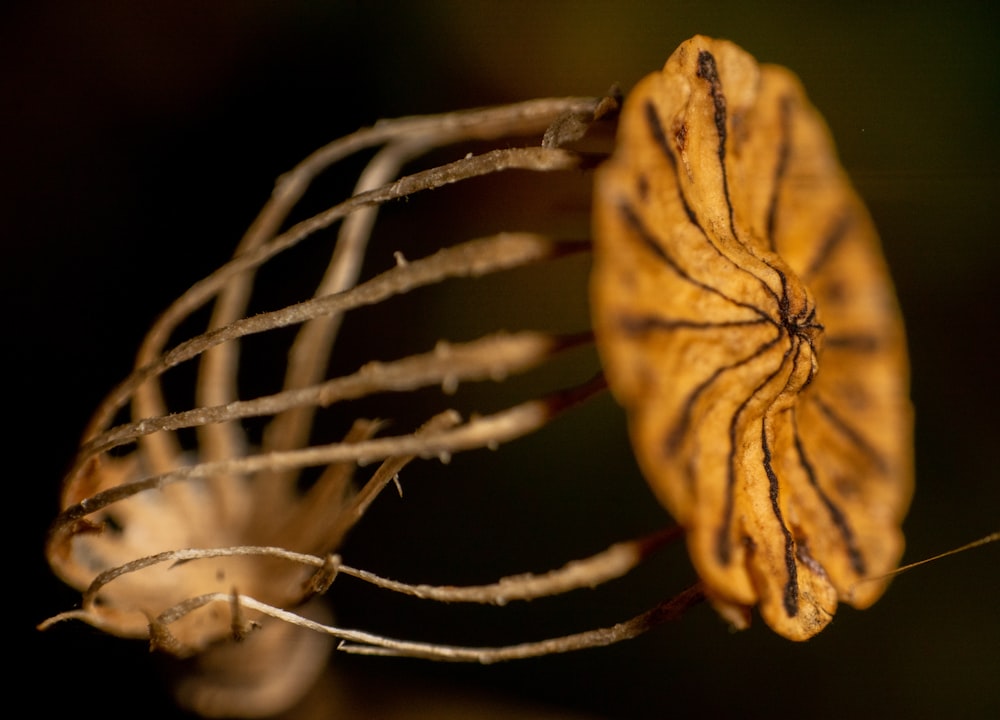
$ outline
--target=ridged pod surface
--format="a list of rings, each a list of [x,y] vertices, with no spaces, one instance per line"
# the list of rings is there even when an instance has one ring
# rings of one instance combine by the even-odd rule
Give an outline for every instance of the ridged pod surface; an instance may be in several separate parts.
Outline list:
[[[895,569],[904,547],[900,526],[912,494],[912,409],[908,398],[909,374],[902,320],[873,223],[839,163],[830,133],[794,75],[782,67],[762,65],[733,43],[697,36],[680,45],[661,71],[642,79],[624,103],[614,156],[598,171],[595,190],[595,254],[591,293],[596,337],[611,391],[627,411],[632,443],[643,473],[666,508],[686,530],[690,556],[717,610],[739,626],[755,604],[768,625],[784,637],[800,641],[816,634],[832,619],[839,600],[864,609],[882,595],[886,581],[854,583]]]

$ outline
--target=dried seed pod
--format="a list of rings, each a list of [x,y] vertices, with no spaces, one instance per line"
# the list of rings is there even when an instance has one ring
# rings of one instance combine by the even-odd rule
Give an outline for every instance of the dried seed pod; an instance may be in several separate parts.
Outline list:
[[[872,221],[837,160],[828,129],[791,72],[777,66],[759,66],[751,56],[730,42],[696,37],[681,45],[662,69],[642,80],[625,101],[613,158],[598,171],[595,192],[595,258],[592,286],[594,328],[610,388],[628,412],[632,442],[643,472],[660,499],[687,532],[690,555],[717,609],[740,625],[749,607],[759,603],[764,620],[781,635],[798,641],[813,636],[831,620],[840,599],[863,609],[879,597],[886,583],[866,583],[852,594],[855,581],[894,569],[902,553],[901,522],[912,494],[911,411],[903,324]]]
[[[266,715],[293,704],[323,666],[332,636],[344,651],[490,663],[618,642],[680,615],[707,595],[737,625],[758,602],[767,623],[784,636],[804,640],[827,624],[840,598],[862,607],[876,600],[885,582],[856,582],[894,567],[903,549],[899,525],[911,492],[910,423],[903,330],[871,221],[837,165],[827,130],[788,71],[757,64],[731,43],[694,38],[634,91],[622,119],[615,155],[598,173],[594,203],[593,323],[608,382],[628,412],[635,451],[653,487],[684,528],[702,582],[622,624],[558,638],[487,649],[401,641],[329,625],[308,603],[343,574],[424,599],[501,604],[565,592],[619,578],[680,532],[673,530],[630,541],[548,573],[517,575],[476,587],[409,585],[349,567],[333,554],[379,492],[411,461],[498,445],[542,428],[560,412],[605,389],[604,377],[539,392],[487,415],[447,408],[386,436],[383,424],[358,416],[341,441],[319,444],[312,435],[316,415],[332,405],[378,394],[405,394],[438,385],[446,398],[460,383],[502,379],[546,364],[562,350],[590,343],[591,333],[495,332],[378,362],[368,357],[356,371],[326,379],[327,366],[344,315],[432,284],[540,263],[588,248],[529,232],[499,233],[407,260],[361,282],[361,265],[379,204],[427,190],[512,169],[549,173],[593,168],[594,154],[561,146],[580,142],[598,120],[616,115],[618,97],[549,99],[471,111],[385,121],[323,147],[282,179],[231,261],[191,288],[150,328],[131,373],[98,408],[64,486],[63,508],[49,535],[47,553],[54,571],[84,593],[82,607],[51,620],[80,619],[119,636],[148,638],[155,649],[192,660],[176,691],[183,704],[205,715]],[[342,220],[336,247],[314,297],[258,315],[247,310],[256,272],[274,256]],[[255,335],[298,325],[280,391],[247,399],[237,389],[240,341]],[[351,153],[379,146],[349,199],[295,225],[284,227],[289,213],[317,173]],[[405,162],[456,142],[531,136],[537,145],[489,150],[398,178]],[[193,408],[168,413],[160,378],[178,364],[198,359]],[[179,326],[214,299],[207,331],[168,347]],[[382,462],[356,493],[349,488],[358,466]],[[243,420],[266,419],[259,441],[247,442]],[[300,471],[324,467],[307,491],[299,488]],[[178,431],[197,430],[197,444],[179,442]],[[124,406],[131,405],[131,422],[113,426]]]
[[[542,427],[557,414],[605,388],[601,378],[523,400],[489,414],[443,408],[415,421],[392,416],[394,435],[383,434],[386,424],[351,415],[353,426],[339,442],[317,443],[312,432],[316,415],[360,398],[397,393],[399,413],[414,409],[406,394],[437,385],[446,404],[459,383],[497,382],[545,363],[555,355],[592,341],[587,331],[558,336],[537,331],[499,332],[494,328],[467,342],[432,341],[422,350],[384,360],[367,357],[355,371],[327,378],[329,361],[344,315],[450,279],[475,277],[580,253],[589,247],[581,240],[559,242],[532,232],[503,232],[441,248],[424,257],[385,259],[389,267],[361,281],[361,266],[380,204],[422,191],[513,169],[539,173],[577,170],[590,162],[583,154],[558,147],[575,133],[556,133],[541,147],[543,132],[565,117],[594,121],[600,98],[541,99],[502,107],[380,122],[320,149],[279,180],[270,199],[229,261],[176,300],[147,332],[132,373],[107,396],[94,415],[63,488],[62,509],[48,536],[47,557],[56,574],[83,592],[82,606],[42,624],[77,618],[119,637],[148,638],[153,648],[186,660],[188,675],[176,685],[179,701],[203,715],[261,716],[279,712],[296,701],[325,666],[331,636],[361,642],[368,635],[327,625],[310,600],[328,589],[337,573],[369,578],[331,556],[380,491],[414,458],[445,458],[462,450],[494,447]],[[329,264],[312,297],[260,314],[248,310],[258,269],[280,253],[342,220]],[[309,219],[286,227],[287,217],[316,175],[349,154],[378,147],[349,198]],[[279,357],[288,357],[284,380],[272,394],[249,397],[237,381],[241,368],[257,359],[239,347],[260,334],[297,327],[290,346],[277,339]],[[531,147],[506,147],[473,154],[456,147],[454,161],[399,178],[401,166],[425,153],[449,145],[534,135],[539,141]],[[173,367],[191,360],[199,363],[192,408],[169,412],[161,382]],[[205,332],[177,338],[181,324],[208,303],[215,303]],[[382,461],[357,492],[351,480],[359,466]],[[244,421],[267,423],[251,443]],[[299,486],[305,468],[323,468],[309,482]],[[130,405],[131,421],[115,426],[115,417]],[[499,591],[515,597],[524,590],[506,583]]]

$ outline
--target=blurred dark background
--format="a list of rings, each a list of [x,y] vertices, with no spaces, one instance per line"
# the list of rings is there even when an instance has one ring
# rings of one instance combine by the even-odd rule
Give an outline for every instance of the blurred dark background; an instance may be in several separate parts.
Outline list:
[[[1000,165],[1000,54],[998,12],[985,2],[899,3],[683,2],[323,2],[318,0],[139,3],[41,1],[0,9],[2,291],[8,328],[2,343],[8,366],[7,436],[8,540],[15,564],[5,583],[16,650],[12,702],[45,677],[46,690],[27,701],[41,715],[92,708],[105,717],[176,717],[146,648],[73,625],[35,634],[33,624],[76,603],[78,595],[50,576],[42,555],[43,533],[57,510],[57,489],[87,417],[103,394],[126,374],[143,331],[168,302],[226,258],[279,175],[315,147],[380,118],[558,95],[598,95],[617,81],[627,90],[695,32],[733,39],[759,59],[793,68],[832,127],[842,158],[878,224],[908,323],[917,414],[917,491],[907,523],[907,560],[917,560],[995,530],[999,519],[997,351]],[[821,717],[995,717],[1000,715],[1000,548],[995,545],[921,568],[897,579],[882,600],[864,613],[843,607],[830,628],[807,644],[788,644],[762,625],[732,636],[707,608],[619,647],[487,668],[347,657],[335,658],[335,672],[380,697],[433,718],[432,689],[603,717],[638,717],[799,714]],[[436,466],[400,500],[383,498],[345,550],[350,563],[413,581],[470,583],[517,571],[545,570],[667,523],[629,457],[621,414],[604,398],[553,428],[487,460],[457,457],[435,487]],[[507,609],[433,608],[346,586],[338,611],[343,624],[452,642],[516,642],[617,622],[682,588],[692,578],[679,549],[613,587]],[[581,283],[567,287],[584,309]]]

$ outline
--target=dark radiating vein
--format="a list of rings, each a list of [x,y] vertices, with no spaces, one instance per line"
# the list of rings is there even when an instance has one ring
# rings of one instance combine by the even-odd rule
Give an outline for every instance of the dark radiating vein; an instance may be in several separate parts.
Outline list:
[[[853,216],[848,210],[837,215],[832,225],[824,235],[819,244],[819,248],[811,263],[801,277],[802,281],[806,283],[818,273],[829,259],[835,249],[843,239],[853,224]]]
[[[752,255],[757,257],[740,238],[735,226],[734,208],[731,199],[728,183],[728,174],[725,163],[728,132],[726,127],[727,109],[726,101],[714,56],[709,51],[699,51],[697,76],[707,81],[714,111],[713,117],[718,139],[717,151],[722,179],[724,201],[728,212],[730,231],[733,239]],[[740,268],[758,280],[764,289],[779,303],[778,296],[770,286],[760,277],[745,268]],[[783,298],[786,297],[787,290],[784,276],[765,259],[759,258],[768,268],[776,271],[781,278]]]
[[[806,328],[816,328],[820,330],[824,329],[822,325],[816,322],[816,308],[806,303],[792,319],[795,320],[799,327]]]
[[[749,355],[733,363],[718,368],[690,392],[685,399],[679,418],[667,437],[666,446],[667,452],[676,453],[689,428],[694,406],[701,395],[724,373],[740,367],[764,355],[780,341],[783,335],[779,328],[775,337],[760,345]]]
[[[648,202],[649,190],[649,183],[645,173],[638,173],[636,181],[636,186],[640,201],[644,203]]]
[[[793,408],[792,415],[793,434],[800,465],[806,474],[809,483],[823,504],[842,538],[846,547],[851,565],[856,574],[863,577],[866,573],[866,564],[855,535],[846,516],[821,487],[814,467],[808,458],[798,430],[796,417]]]
[[[714,56],[709,51],[701,50],[698,56],[698,63],[697,76],[705,80],[709,83],[714,112],[714,123],[716,127],[718,142],[717,152],[722,173],[723,193],[728,210],[730,227],[733,237],[737,238],[734,219],[734,209],[731,201],[725,164],[727,133],[726,121],[727,109],[725,96],[722,89]]]
[[[778,301],[779,309],[779,313],[783,323],[791,332],[792,330],[790,314],[790,303],[788,295],[788,282],[787,277],[784,272],[769,265],[778,275],[781,287],[781,295]]]
[[[758,318],[750,320],[726,321],[717,322],[670,318],[654,315],[621,314],[617,322],[618,326],[626,335],[643,335],[653,331],[668,331],[681,329],[700,330],[707,330],[745,327],[773,323],[768,318]]]
[[[766,413],[761,423],[761,440],[763,452],[763,466],[769,482],[769,494],[772,511],[781,528],[784,537],[785,547],[784,559],[788,576],[783,597],[783,601],[786,613],[790,618],[798,614],[798,592],[797,567],[795,557],[795,545],[793,537],[784,520],[780,505],[780,484],[772,465],[772,457],[767,437],[766,426]],[[792,374],[794,375],[794,360]]]
[[[754,389],[744,400],[736,410],[730,422],[729,433],[729,444],[727,468],[727,480],[726,495],[723,520],[717,531],[716,542],[716,555],[721,564],[728,565],[731,559],[732,548],[730,538],[735,502],[736,472],[736,448],[737,440],[736,435],[739,418],[751,402],[773,379],[779,375],[793,352],[797,352],[797,343],[793,341],[783,354],[782,360],[774,371],[758,385]]]
[[[669,162],[675,175],[679,174],[677,162],[667,138],[657,111],[652,102],[647,101],[644,106],[646,120],[655,143]],[[690,222],[699,228],[703,235],[707,236],[686,198],[678,181],[677,186],[678,197]]]
[[[807,302],[795,316],[786,320],[785,326],[790,335],[794,335],[807,344],[814,357],[818,355],[815,340],[826,328],[816,320],[816,307]],[[815,362],[811,368],[807,379],[797,391],[800,393],[812,383],[817,371]]]
[[[619,208],[626,223],[635,233],[647,248],[674,271],[682,279],[737,306],[749,309],[762,318],[767,318],[773,322],[767,312],[749,303],[743,302],[731,297],[714,287],[694,278],[687,273],[667,251],[663,245],[637,214],[631,204],[627,201],[623,201]]]
[[[783,603],[788,617],[797,616],[799,593],[796,558],[796,545],[792,534],[784,520],[780,505],[780,482],[773,468],[771,451],[767,436],[767,420],[771,413],[772,404],[763,415],[761,422],[762,465],[769,482],[769,498],[773,514],[781,528],[785,543],[784,559],[788,576],[783,596]],[[797,374],[796,370],[800,359],[803,340],[802,335],[793,335],[791,346],[783,359],[781,368],[785,365],[790,354],[792,358],[791,367],[785,385],[777,397],[789,389],[793,379]]]
[[[791,112],[792,98],[784,95],[779,102],[779,124],[781,136],[778,147],[777,160],[772,181],[773,185],[767,216],[766,232],[770,250],[776,253],[775,229],[780,191],[787,170],[791,147]]]
[[[681,186],[679,178],[677,161],[665,133],[662,122],[652,102],[646,101],[644,107],[647,123],[655,143],[669,162],[674,173],[678,178],[676,185],[679,200],[690,222],[698,228],[708,245],[722,258],[730,263],[740,271],[749,275],[759,282],[763,289],[778,303],[778,296],[770,286],[762,279],[746,268],[740,265],[724,254],[707,233],[689,204]],[[724,185],[733,237],[737,238],[733,224],[733,211],[728,195],[728,185]],[[722,170],[724,183],[726,183],[726,171],[723,163]],[[723,133],[725,132],[725,120],[723,116]],[[720,154],[724,157],[725,152],[723,147]],[[724,147],[724,133],[721,141]]]
[[[884,459],[874,446],[855,428],[816,395],[816,393],[808,394],[808,399],[819,409],[821,414],[829,423],[837,431],[866,455],[876,466],[879,472],[886,473],[887,465]]]

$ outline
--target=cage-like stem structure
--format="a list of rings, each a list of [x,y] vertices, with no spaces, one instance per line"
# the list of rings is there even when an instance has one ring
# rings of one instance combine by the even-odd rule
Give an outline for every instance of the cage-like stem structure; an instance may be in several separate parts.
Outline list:
[[[83,591],[83,606],[46,622],[77,618],[116,635],[149,638],[154,646],[181,657],[231,653],[230,637],[279,649],[280,665],[230,683],[230,691],[208,690],[194,681],[181,701],[205,714],[271,713],[295,700],[323,665],[326,637],[338,638],[346,651],[490,662],[616,642],[675,615],[702,597],[698,587],[622,625],[558,639],[501,648],[458,648],[397,641],[334,626],[309,602],[339,575],[351,575],[393,590],[436,600],[503,603],[592,586],[623,574],[677,533],[673,531],[615,545],[602,553],[543,575],[521,575],[474,588],[417,586],[386,580],[344,564],[335,552],[376,496],[414,458],[448,458],[452,453],[499,445],[535,431],[606,387],[601,374],[486,414],[464,416],[452,408],[432,414],[410,430],[384,432],[387,424],[359,416],[339,442],[316,443],[313,425],[319,410],[382,393],[409,393],[437,385],[450,392],[462,383],[502,379],[534,369],[592,340],[588,329],[562,335],[544,331],[492,332],[467,342],[441,342],[399,359],[366,362],[354,371],[326,377],[344,315],[453,278],[476,277],[589,251],[587,239],[559,240],[534,232],[506,232],[462,242],[410,261],[397,254],[396,265],[362,281],[362,267],[380,205],[428,190],[510,170],[555,174],[587,172],[603,156],[573,147],[594,125],[614,118],[619,100],[612,97],[540,100],[500,107],[383,121],[324,146],[278,180],[271,197],[227,263],[197,283],[166,309],[144,338],[132,373],[107,396],[92,418],[64,486],[63,507],[49,534],[47,550],[52,567],[65,581]],[[340,222],[330,261],[312,297],[272,311],[249,312],[256,274],[268,261]],[[288,351],[284,382],[278,391],[242,400],[239,385],[241,340],[284,328],[298,328]],[[348,199],[291,225],[291,213],[317,176],[354,153],[376,149]],[[402,176],[403,167],[421,155],[463,143],[541,136],[533,145],[488,149]],[[193,409],[170,412],[161,380],[169,370],[190,360],[198,363]],[[206,331],[170,346],[183,324],[212,304]],[[373,461],[381,464],[356,493],[351,489],[355,469]],[[259,441],[248,440],[242,421],[267,420]],[[306,468],[322,468],[305,490],[300,475]],[[187,446],[177,436],[194,428],[198,439]],[[114,424],[128,405],[132,419]],[[246,664],[225,657],[235,673]]]

